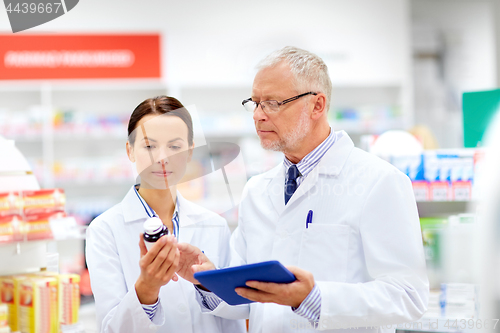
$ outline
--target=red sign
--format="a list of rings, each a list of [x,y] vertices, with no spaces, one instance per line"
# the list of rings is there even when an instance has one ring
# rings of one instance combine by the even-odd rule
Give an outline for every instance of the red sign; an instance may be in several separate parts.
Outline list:
[[[158,34],[111,35],[107,34],[87,35],[52,35],[25,34],[21,35],[0,35],[0,80],[45,79],[117,78],[157,78],[161,77],[160,64],[160,38]]]

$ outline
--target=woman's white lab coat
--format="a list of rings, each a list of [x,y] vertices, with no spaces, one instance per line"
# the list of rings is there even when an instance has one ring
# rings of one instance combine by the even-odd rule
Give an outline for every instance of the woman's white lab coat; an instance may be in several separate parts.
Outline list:
[[[286,206],[284,201],[285,170],[282,164],[266,173],[254,177],[247,183],[240,206],[238,227],[232,235],[231,246],[234,251],[231,265],[247,264],[269,260],[278,260],[285,265],[293,265],[312,272],[321,293],[321,313],[318,329],[339,333],[394,331],[396,324],[418,320],[426,310],[429,290],[417,208],[409,178],[384,161],[357,148],[345,132],[338,132],[338,139],[298,188]],[[291,307],[274,304],[251,303],[250,308],[250,332],[276,333],[313,331],[311,323],[292,312]],[[222,302],[212,313],[229,318],[239,318],[245,316],[244,306],[233,308]],[[313,221],[306,227],[306,220],[309,210],[313,210]]]
[[[137,297],[134,285],[140,274],[139,259],[140,261],[139,235],[143,230],[143,224],[148,216],[132,187],[121,203],[113,207],[95,219],[90,225],[87,231],[86,253],[92,288],[96,304],[97,320],[100,332],[117,332],[121,333],[156,332],[194,333],[209,332],[244,332],[244,321],[234,321],[203,313],[200,308],[199,296],[192,283],[180,278],[178,282],[171,281],[160,289],[160,305],[152,321],[148,318]],[[225,220],[220,216],[185,199],[178,192],[179,218],[179,232],[178,241],[190,243],[203,250],[212,262],[219,267],[227,266],[230,260],[229,247],[230,231]]]

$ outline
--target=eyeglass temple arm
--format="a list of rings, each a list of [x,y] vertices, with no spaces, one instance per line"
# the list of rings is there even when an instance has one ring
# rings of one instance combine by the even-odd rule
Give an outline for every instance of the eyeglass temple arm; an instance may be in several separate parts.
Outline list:
[[[313,92],[309,92],[302,94],[285,100],[278,104],[281,105],[282,105],[290,102],[300,98],[307,95],[311,94],[313,95],[317,95],[317,93]]]

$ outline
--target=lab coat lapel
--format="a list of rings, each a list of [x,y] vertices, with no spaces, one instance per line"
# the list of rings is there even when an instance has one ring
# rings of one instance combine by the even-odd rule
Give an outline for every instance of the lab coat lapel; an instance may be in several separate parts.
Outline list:
[[[345,131],[338,131],[337,134],[337,140],[330,149],[326,152],[324,156],[321,160],[316,167],[318,175],[338,176],[341,172],[346,162],[354,147],[354,143]]]
[[[279,163],[281,164],[269,171],[269,172],[266,178],[271,178],[267,188],[267,192],[274,208],[280,216],[285,208],[284,197],[284,184],[285,180],[284,173],[284,168],[283,163]]]
[[[318,178],[318,169],[317,167],[312,170],[311,171],[305,179],[297,189],[288,202],[286,206],[287,207],[289,207],[294,204],[297,200],[304,195],[316,185]]]
[[[318,164],[309,174],[290,199],[286,206],[286,207],[290,207],[302,197],[317,185],[320,173],[322,175],[336,176],[339,175],[353,148],[354,148],[354,144],[346,132],[342,131],[337,132],[338,139],[326,153]]]
[[[200,214],[198,214],[200,210],[198,206],[186,199],[177,191],[177,198],[179,206],[179,237],[178,241],[180,242],[191,243],[194,233],[197,222],[200,222]]]
[[[148,216],[144,207],[139,199],[136,194],[134,188],[134,184],[127,193],[123,200],[122,199],[121,205],[123,212],[124,219],[126,223],[131,222],[139,221],[140,220],[144,220],[148,218]]]

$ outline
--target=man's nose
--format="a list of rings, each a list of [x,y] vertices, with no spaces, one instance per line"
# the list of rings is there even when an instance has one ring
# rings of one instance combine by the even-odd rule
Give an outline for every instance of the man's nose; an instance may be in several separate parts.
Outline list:
[[[253,119],[256,121],[263,120],[267,119],[267,116],[263,109],[261,104],[259,103],[257,107],[254,111],[253,115]]]

